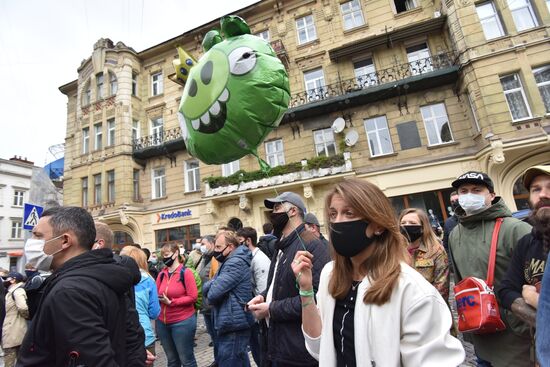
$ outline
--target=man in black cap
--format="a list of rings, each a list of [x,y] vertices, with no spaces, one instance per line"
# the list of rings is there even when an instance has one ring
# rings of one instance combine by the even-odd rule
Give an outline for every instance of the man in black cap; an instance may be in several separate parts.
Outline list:
[[[454,266],[457,283],[467,277],[475,277],[486,280],[492,235],[497,218],[504,218],[499,234],[494,275],[494,284],[496,289],[504,277],[509,264],[511,255],[518,240],[531,231],[531,226],[512,217],[511,212],[500,197],[496,196],[493,183],[489,176],[482,172],[471,171],[459,176],[451,185],[457,190],[459,206],[455,210],[459,223],[449,235],[449,250]],[[504,331],[484,335],[469,334],[474,345],[476,353],[482,362],[489,363],[482,366],[525,366],[530,357],[530,343],[528,326],[504,309],[500,299],[498,299],[502,317],[507,327]]]
[[[307,213],[304,218],[305,228],[309,231],[313,233],[315,237],[319,239],[324,244],[328,247],[328,242],[325,237],[324,237],[320,231],[320,224],[316,216],[312,213]]]
[[[291,265],[297,251],[306,250],[313,254],[313,281],[314,289],[318,289],[319,277],[322,269],[329,260],[328,249],[310,232],[305,229],[304,220],[306,209],[300,196],[291,192],[285,192],[274,198],[264,200],[265,207],[273,210],[270,214],[270,220],[274,228],[274,234],[280,239],[276,244],[277,255],[272,259],[268,279],[268,289],[251,300],[248,304],[250,310],[254,312],[256,319],[267,321],[267,348],[266,359],[270,361],[272,366],[317,366],[318,362],[307,352],[301,327],[302,308],[301,301]]]

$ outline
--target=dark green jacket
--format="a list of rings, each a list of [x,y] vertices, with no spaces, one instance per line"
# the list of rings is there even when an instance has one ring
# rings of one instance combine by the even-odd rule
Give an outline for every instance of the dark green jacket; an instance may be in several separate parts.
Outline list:
[[[486,280],[491,240],[496,218],[500,217],[504,218],[499,234],[494,279],[494,287],[498,288],[499,283],[505,276],[514,249],[519,239],[531,231],[531,225],[511,217],[511,212],[500,197],[496,197],[490,207],[476,214],[468,215],[459,207],[455,212],[459,219],[459,224],[454,228],[449,237],[449,246],[457,283],[464,278],[472,276]],[[500,314],[507,326],[505,331],[491,334],[479,335],[471,335],[477,353],[480,357],[491,362],[495,367],[506,366],[522,366],[529,361],[529,353],[530,339],[528,327],[500,304],[499,300]]]

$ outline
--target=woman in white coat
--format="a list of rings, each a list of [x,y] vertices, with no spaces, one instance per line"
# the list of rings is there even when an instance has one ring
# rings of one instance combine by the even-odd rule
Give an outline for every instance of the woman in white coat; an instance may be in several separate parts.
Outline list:
[[[456,367],[463,361],[465,354],[461,342],[449,334],[452,318],[448,307],[437,290],[407,263],[410,259],[406,249],[406,240],[401,234],[394,211],[389,201],[379,188],[366,181],[351,179],[339,183],[328,195],[325,202],[326,219],[329,224],[331,248],[333,261],[327,264],[322,272],[318,290],[312,289],[311,272],[311,254],[304,251],[298,252],[292,265],[300,291],[302,306],[302,327],[308,351],[318,360],[320,366],[339,366],[353,367],[358,366],[395,367],[400,366],[423,367]]]

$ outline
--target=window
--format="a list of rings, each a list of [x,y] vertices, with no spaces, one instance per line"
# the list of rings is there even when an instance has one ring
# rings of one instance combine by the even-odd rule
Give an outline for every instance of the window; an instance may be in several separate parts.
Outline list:
[[[309,15],[304,17],[296,19],[296,25],[298,37],[298,43],[299,45],[307,43],[317,39],[317,37],[313,17],[313,15]]]
[[[157,199],[166,196],[166,182],[165,169],[163,168],[152,169],[152,199]]]
[[[546,113],[550,113],[550,64],[536,69],[533,72],[537,85],[545,106]]]
[[[104,78],[103,73],[99,73],[101,74],[97,74],[96,79],[96,99],[99,100],[103,98],[103,92]]]
[[[355,76],[360,87],[364,88],[368,86],[377,85],[378,84],[378,80],[372,58],[367,58],[367,59],[353,63]]]
[[[156,246],[157,249],[161,249],[165,244],[175,243],[179,245],[183,244],[185,249],[190,251],[192,247],[196,240],[201,237],[200,232],[200,224],[192,224],[192,225],[168,228],[167,229],[155,230]]]
[[[12,219],[11,234],[11,239],[21,239],[22,237],[22,220],[20,219]]]
[[[424,73],[429,72],[433,70],[432,64],[430,58],[430,53],[428,47],[426,43],[422,43],[417,45],[406,48],[407,56],[411,73],[413,75],[418,75]]]
[[[393,147],[388,127],[386,116],[380,116],[375,118],[367,119],[364,122],[365,129],[367,134],[368,141],[369,143],[370,153],[372,157],[393,153]]]
[[[325,129],[313,131],[315,147],[316,152],[318,156],[332,156],[336,154],[336,146],[333,131],[330,127]]]
[[[94,149],[97,150],[102,149],[102,124],[100,123],[94,125],[95,137],[95,144]]]
[[[429,146],[437,145],[453,141],[452,135],[449,122],[447,115],[445,105],[441,103],[421,107],[421,112],[428,138]]]
[[[157,145],[162,143],[163,141],[163,121],[162,117],[160,117],[151,120],[151,128],[150,130],[152,137],[153,144]]]
[[[265,30],[260,32],[259,32],[255,34],[257,36],[261,38],[267,42],[270,42],[270,37],[269,30]]]
[[[325,91],[325,85],[324,76],[322,68],[321,68],[305,72],[304,73],[304,80],[308,101],[313,101],[317,100],[324,99]]]
[[[132,73],[132,96],[138,96],[138,76],[136,73]]]
[[[546,0],[547,7],[549,12],[550,12],[550,0]]]
[[[140,138],[140,121],[138,120],[133,120],[132,125],[132,140],[134,141]]]
[[[19,207],[23,206],[24,200],[24,191],[16,190],[14,190],[14,195],[13,206],[19,206]]]
[[[513,121],[529,118],[531,117],[531,113],[519,76],[516,72],[515,74],[508,75],[500,77],[500,81],[512,116]]]
[[[396,128],[399,139],[401,150],[405,150],[417,148],[422,146],[422,145],[416,121],[410,121],[396,124]]]
[[[231,163],[222,164],[222,176],[225,177],[229,176],[233,174],[239,170],[240,168],[239,160],[235,160],[237,161],[229,162]]]
[[[351,1],[345,2],[341,4],[341,10],[343,18],[344,26],[344,30],[348,30],[365,24],[359,0],[353,0]]]
[[[395,8],[397,13],[405,12],[406,11],[411,10],[417,7],[417,3],[416,0],[394,0]]]
[[[283,143],[282,139],[279,139],[271,141],[265,143],[266,159],[268,164],[273,167],[285,164],[284,156]]]
[[[152,96],[154,96],[159,95],[163,93],[163,76],[162,71],[158,73],[152,74],[151,78],[152,80]]]
[[[115,119],[111,119],[107,121],[108,134],[107,139],[107,146],[113,146],[115,143]]]
[[[185,163],[185,191],[187,192],[200,191],[200,177],[199,164],[198,160],[186,160]]]
[[[113,203],[115,202],[115,171],[113,170],[109,170],[111,171],[107,171],[107,186],[108,202]]]
[[[116,75],[113,73],[109,73],[110,75],[110,81],[111,95],[116,95],[118,89],[118,85]]]
[[[88,80],[84,88],[83,93],[83,105],[85,106],[90,104],[91,102],[91,90],[90,81]]]
[[[81,179],[81,201],[82,207],[87,207],[88,205],[88,178],[86,177],[82,178]]]
[[[97,204],[101,204],[102,200],[101,193],[102,195],[101,184],[101,174],[97,174],[93,176],[94,182],[94,204],[99,205]]]
[[[507,0],[509,8],[512,14],[516,28],[518,32],[538,26],[538,23],[530,1],[531,0]]]
[[[83,138],[82,145],[82,153],[85,154],[89,152],[89,128],[84,128],[82,131]]]
[[[502,36],[505,34],[501,24],[500,19],[496,11],[494,3],[491,1],[489,2],[481,3],[476,6],[476,10],[482,26],[485,37],[488,40]]]
[[[140,180],[139,173],[140,175],[139,169],[134,169],[133,172],[133,200],[136,201],[141,201],[140,189],[139,178]]]

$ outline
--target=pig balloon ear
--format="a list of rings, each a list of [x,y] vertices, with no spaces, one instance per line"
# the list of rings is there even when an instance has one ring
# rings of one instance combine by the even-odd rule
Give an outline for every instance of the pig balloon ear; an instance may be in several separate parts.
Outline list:
[[[238,16],[232,15],[222,17],[220,21],[221,25],[222,32],[226,38],[233,37],[246,34],[252,34],[249,27],[245,20]]]
[[[205,53],[210,50],[213,46],[223,41],[223,39],[219,31],[217,30],[212,30],[208,32],[207,32],[203,40],[202,45],[203,49]]]

